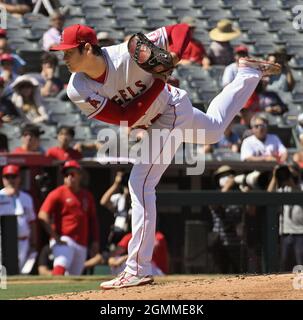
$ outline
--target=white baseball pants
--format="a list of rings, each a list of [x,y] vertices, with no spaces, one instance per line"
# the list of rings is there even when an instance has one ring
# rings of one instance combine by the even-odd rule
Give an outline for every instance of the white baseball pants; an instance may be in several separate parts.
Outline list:
[[[144,139],[151,139],[151,133],[153,129],[167,129],[165,139],[160,143],[155,144],[151,141],[149,150],[152,154],[151,162],[147,164],[135,164],[131,172],[129,180],[129,186],[132,203],[132,237],[129,243],[128,250],[128,257],[125,270],[129,273],[140,276],[149,275],[152,273],[151,262],[153,252],[155,237],[156,215],[156,200],[155,189],[162,175],[170,164],[159,162],[159,158],[168,155],[171,161],[178,146],[172,147],[172,144],[168,142],[171,135],[173,135],[175,130],[192,128],[195,129],[205,129],[205,141],[194,141],[199,143],[212,144],[218,142],[222,136],[226,128],[235,116],[242,108],[252,94],[262,76],[260,71],[250,68],[240,68],[234,81],[225,87],[220,94],[213,99],[208,109],[206,114],[193,107],[187,95],[186,95],[170,104],[167,110],[148,130],[148,134]]]
[[[84,268],[84,264],[86,260],[87,256],[87,248],[81,245],[76,242],[71,238],[67,236],[61,236],[60,239],[66,242],[66,245],[61,244],[57,244],[55,240],[53,239],[50,240],[50,247],[54,256],[54,262],[53,267],[60,266],[64,267],[68,275],[81,275]]]

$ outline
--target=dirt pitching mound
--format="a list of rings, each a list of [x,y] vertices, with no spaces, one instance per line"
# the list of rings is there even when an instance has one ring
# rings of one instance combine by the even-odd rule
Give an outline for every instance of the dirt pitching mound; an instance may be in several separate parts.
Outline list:
[[[294,274],[278,274],[280,275],[247,276],[243,275],[239,276],[220,276],[214,277],[200,275],[192,276],[169,276],[161,278],[156,278],[154,284],[138,287],[109,290],[102,290],[86,291],[78,293],[67,293],[45,296],[34,297],[28,298],[34,300],[88,300],[92,299],[97,300],[120,300],[129,299],[134,300],[138,299],[143,300],[162,300],[170,299],[185,300],[189,299],[198,300],[209,300],[216,299],[220,300],[237,299],[251,299],[255,300],[262,299],[303,299],[303,290],[294,290],[293,285]]]

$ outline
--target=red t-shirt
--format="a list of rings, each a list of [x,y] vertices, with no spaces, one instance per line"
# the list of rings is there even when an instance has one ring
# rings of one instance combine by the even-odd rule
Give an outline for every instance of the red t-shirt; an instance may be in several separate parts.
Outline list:
[[[40,148],[36,151],[28,151],[24,149],[20,146],[21,147],[17,147],[10,153],[19,154],[33,153],[36,154],[43,154],[44,152],[42,148]]]
[[[81,245],[87,246],[91,234],[93,241],[98,241],[99,237],[95,203],[92,195],[89,191],[82,189],[79,193],[75,194],[67,186],[62,185],[50,192],[39,210],[43,211],[54,217],[54,230],[60,235],[70,236],[71,238]]]
[[[168,253],[167,244],[166,240],[164,236],[161,232],[156,232],[155,237],[155,244],[153,253],[152,262],[165,274],[167,274],[169,270],[168,263]],[[128,244],[133,234],[129,233],[122,238],[118,244],[118,246],[124,248],[127,252],[128,246]]]
[[[191,39],[186,48],[182,56],[182,59],[189,60],[192,62],[199,63],[197,64],[202,64],[202,60],[203,58],[206,54],[206,52],[203,45],[198,41],[194,39]]]
[[[72,160],[78,160],[82,158],[82,154],[78,151],[71,148],[65,149],[62,148],[58,146],[54,146],[54,147],[49,148],[46,153],[46,156],[52,157],[52,158],[63,161]]]

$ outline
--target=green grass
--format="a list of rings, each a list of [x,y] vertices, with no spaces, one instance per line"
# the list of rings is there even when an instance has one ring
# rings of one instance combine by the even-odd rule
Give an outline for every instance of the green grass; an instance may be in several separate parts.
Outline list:
[[[8,277],[7,289],[4,290],[0,289],[0,300],[15,299],[20,299],[28,297],[43,295],[57,294],[68,292],[79,292],[89,290],[98,290],[99,283],[102,281],[102,277],[90,276],[79,277],[53,278],[39,277],[36,276],[32,277]],[[67,282],[57,282],[62,280]],[[23,283],[17,283],[21,281]],[[40,283],[36,281],[42,281]]]

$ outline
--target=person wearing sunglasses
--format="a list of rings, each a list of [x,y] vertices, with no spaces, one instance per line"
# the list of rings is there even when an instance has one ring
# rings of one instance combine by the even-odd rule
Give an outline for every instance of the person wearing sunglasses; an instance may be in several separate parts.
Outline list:
[[[99,236],[98,232],[99,228],[96,212],[95,202],[92,194],[81,186],[82,175],[82,171],[79,163],[75,160],[65,161],[62,171],[64,179],[63,184],[48,194],[40,209],[38,217],[46,231],[50,236],[50,247],[54,256],[52,275],[81,275],[87,255],[88,244],[91,244],[90,249],[90,255],[95,256],[99,251]]]
[[[19,268],[20,274],[31,252],[36,252],[36,215],[34,209],[32,197],[27,193],[20,190],[21,182],[22,182],[20,174],[20,167],[16,165],[10,164],[4,167],[2,171],[2,182],[4,187],[0,191],[0,196],[6,196],[11,198],[12,208],[12,214],[17,215],[17,224],[18,246],[18,254]]]
[[[274,134],[268,134],[268,120],[264,116],[256,114],[256,115],[252,117],[250,124],[252,129],[252,135],[244,139],[242,143],[241,150],[241,160],[246,161],[271,161],[278,162],[282,163],[286,161],[288,156],[287,150],[283,144],[278,136]]]

